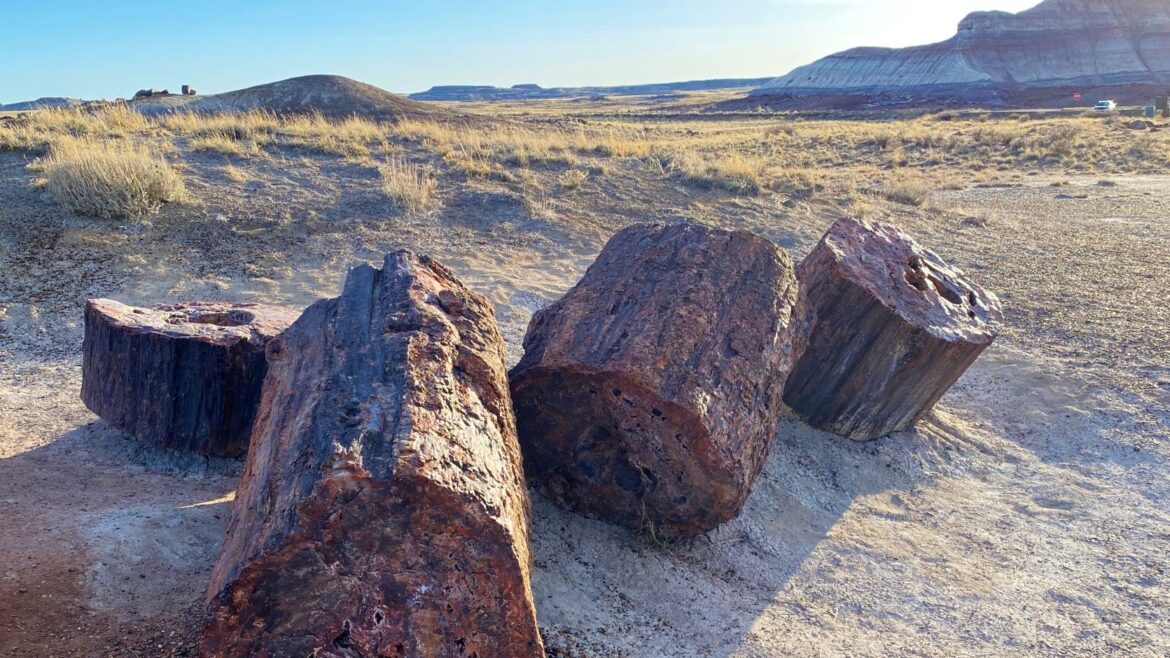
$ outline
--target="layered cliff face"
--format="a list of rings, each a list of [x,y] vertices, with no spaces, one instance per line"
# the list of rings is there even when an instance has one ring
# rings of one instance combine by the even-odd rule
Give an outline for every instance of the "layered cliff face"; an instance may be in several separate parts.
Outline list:
[[[1001,97],[1023,89],[1076,86],[1099,87],[1155,84],[1170,81],[1170,3],[1165,0],[1046,0],[1034,8],[1017,14],[1002,12],[978,12],[961,21],[957,35],[942,43],[902,49],[862,48],[842,52],[796,70],[759,88],[753,95],[786,95],[795,97],[875,93],[911,93],[920,97],[977,98]]]

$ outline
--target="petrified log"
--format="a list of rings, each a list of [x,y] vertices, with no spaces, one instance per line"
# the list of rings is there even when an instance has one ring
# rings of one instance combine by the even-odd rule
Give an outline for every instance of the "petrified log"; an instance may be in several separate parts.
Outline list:
[[[530,587],[529,506],[505,373],[503,344],[489,301],[461,285],[447,269],[426,257],[400,252],[386,256],[383,271],[364,266],[351,270],[340,298],[319,302],[268,348],[270,368],[245,470],[232,510],[228,533],[208,591],[210,607],[201,646],[204,656],[264,656],[482,658],[543,656]]]
[[[151,445],[205,455],[236,457],[244,455],[267,371],[264,345],[298,318],[300,310],[279,306],[222,302],[197,302],[137,309],[108,299],[89,300],[85,311],[82,398],[87,407],[111,425]]]
[[[614,236],[582,279],[564,298],[533,316],[524,343],[525,355],[510,376],[527,474],[554,502],[588,516],[674,537],[695,536],[738,516],[769,451],[782,409],[782,383],[797,353],[789,331],[798,289],[791,259],[771,242],[746,232],[731,232],[690,225],[633,225]]]
[[[906,235],[888,225],[845,219],[837,221],[797,270],[801,285],[800,317],[807,318],[807,348],[789,376],[785,388],[785,402],[811,425],[856,440],[868,440],[911,429],[996,338],[1002,318],[999,300]]]

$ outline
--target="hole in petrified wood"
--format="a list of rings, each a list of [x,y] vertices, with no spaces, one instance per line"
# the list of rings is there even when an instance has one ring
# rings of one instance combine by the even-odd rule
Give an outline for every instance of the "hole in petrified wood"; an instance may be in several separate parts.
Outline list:
[[[951,303],[957,305],[962,305],[964,300],[962,295],[951,287],[948,283],[933,276],[928,275],[929,281],[939,295]]]
[[[952,304],[961,306],[966,301],[975,306],[974,292],[965,299],[964,295],[947,281],[938,277],[920,257],[913,257],[908,264],[909,269],[905,272],[905,278],[908,284],[921,292],[934,292],[944,299]]]
[[[922,261],[916,258],[910,262],[909,267],[905,275],[906,282],[916,289],[922,292],[926,292],[930,289],[926,274],[922,269]]]
[[[188,314],[173,315],[167,318],[168,322],[175,323],[205,324],[226,327],[244,326],[252,323],[255,319],[255,315],[250,312],[239,310],[232,310],[225,312],[192,312]]]

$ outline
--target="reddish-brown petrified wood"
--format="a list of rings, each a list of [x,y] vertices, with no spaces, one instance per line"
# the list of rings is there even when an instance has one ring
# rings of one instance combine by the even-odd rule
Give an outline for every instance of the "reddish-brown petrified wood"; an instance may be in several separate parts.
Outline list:
[[[716,230],[694,225],[636,224],[616,234],[578,284],[564,298],[534,316],[524,342],[526,354],[510,375],[527,473],[557,503],[591,517],[680,537],[701,534],[737,516],[774,440],[782,404],[782,383],[796,355],[789,329],[798,289],[790,258],[772,243],[751,233]]]
[[[245,453],[267,368],[265,360],[265,344],[295,321],[301,311],[279,306],[223,302],[196,302],[139,309],[106,299],[89,300],[85,313],[82,398],[89,409],[112,425],[146,443],[180,451],[224,457],[239,457]]]
[[[247,462],[232,510],[227,537],[209,588],[209,613],[200,647],[204,656],[490,658],[544,656],[530,589],[529,509],[505,372],[503,343],[489,301],[461,285],[447,269],[426,257],[400,252],[386,256],[383,271],[365,265],[350,272],[341,298],[316,303],[268,349],[270,368]]]
[[[800,317],[807,318],[807,348],[787,379],[784,400],[813,426],[856,440],[868,440],[912,428],[995,339],[1002,319],[999,300],[893,227],[843,218],[835,224],[797,270],[801,285]]]

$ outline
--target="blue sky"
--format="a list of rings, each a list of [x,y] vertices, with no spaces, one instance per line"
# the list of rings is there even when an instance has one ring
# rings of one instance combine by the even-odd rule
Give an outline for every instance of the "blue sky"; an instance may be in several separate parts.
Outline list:
[[[567,2],[527,0],[499,1],[441,0],[433,2],[274,0],[228,2],[224,0],[63,2],[54,0],[5,0],[0,10],[0,104],[53,95],[92,98],[128,96],[141,87],[171,88],[190,82],[203,93],[215,93],[309,73],[340,73],[398,92],[416,92],[437,84],[512,84],[530,81],[548,86],[625,84],[725,77],[772,77],[834,51],[854,46],[902,46],[946,39],[966,13],[980,9],[1022,10],[1039,0],[603,0]]]

